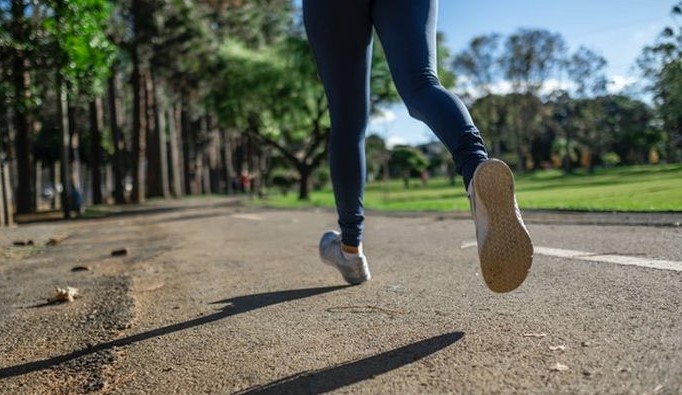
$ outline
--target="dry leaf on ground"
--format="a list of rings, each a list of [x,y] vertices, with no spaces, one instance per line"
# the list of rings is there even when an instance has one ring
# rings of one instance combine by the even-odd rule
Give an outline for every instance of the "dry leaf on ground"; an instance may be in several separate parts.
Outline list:
[[[543,338],[547,336],[545,333],[525,333],[524,332],[523,337]]]
[[[65,288],[61,288],[57,287],[53,296],[48,299],[48,303],[63,302],[73,302],[75,298],[80,297],[78,289],[73,287],[68,286]]]
[[[557,372],[565,371],[569,370],[569,367],[563,364],[559,363],[556,363],[550,367],[550,370],[553,371],[559,371]]]

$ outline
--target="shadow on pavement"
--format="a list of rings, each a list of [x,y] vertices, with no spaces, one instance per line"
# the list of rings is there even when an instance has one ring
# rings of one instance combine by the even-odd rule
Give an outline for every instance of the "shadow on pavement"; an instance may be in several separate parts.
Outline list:
[[[91,347],[66,354],[38,361],[30,362],[4,368],[0,368],[0,379],[17,376],[50,368],[81,357],[117,347],[122,347],[146,340],[210,323],[232,316],[276,304],[314,296],[334,291],[348,287],[348,285],[341,286],[310,288],[271,292],[236,297],[215,302],[209,304],[229,304],[217,312],[212,314],[122,338],[95,345]]]
[[[315,371],[296,374],[265,385],[251,388],[237,394],[286,394],[290,393],[303,394],[313,394],[324,393],[345,387],[410,364],[449,346],[459,340],[465,335],[461,332],[451,332],[417,342],[370,357]]]

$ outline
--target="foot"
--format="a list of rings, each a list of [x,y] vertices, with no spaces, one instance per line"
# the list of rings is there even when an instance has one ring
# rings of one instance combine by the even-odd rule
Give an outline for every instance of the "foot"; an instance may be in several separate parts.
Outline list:
[[[507,165],[500,160],[492,159],[478,165],[468,189],[472,213],[476,227],[476,231],[480,264],[483,277],[487,285],[492,291],[501,293],[512,291],[521,285],[525,279],[532,263],[533,247],[530,236],[521,216],[515,196],[513,174]]]
[[[342,246],[340,233],[335,231],[328,231],[322,237],[320,241],[319,248],[320,257],[323,262],[338,269],[346,281],[350,284],[355,285],[360,284],[371,279],[366,257],[359,254],[353,256],[348,254],[344,255],[342,251]]]

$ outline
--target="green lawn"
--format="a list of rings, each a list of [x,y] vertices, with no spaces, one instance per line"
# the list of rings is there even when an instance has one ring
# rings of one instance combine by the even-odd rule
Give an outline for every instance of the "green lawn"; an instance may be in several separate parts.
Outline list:
[[[682,211],[682,164],[669,165],[640,166],[600,169],[591,175],[579,169],[575,174],[565,175],[559,170],[549,170],[516,176],[516,188],[519,205],[524,209],[579,210],[604,211]],[[444,179],[432,179],[425,187],[417,180],[413,180],[410,189],[404,189],[400,180],[394,180],[389,183],[377,182],[368,184],[365,199],[366,209],[397,211],[469,211],[468,201],[459,177],[453,187]],[[255,204],[276,207],[333,207],[333,198],[330,188],[325,190],[313,192],[309,202],[299,202],[294,191],[286,196],[274,193],[265,199],[253,202]]]

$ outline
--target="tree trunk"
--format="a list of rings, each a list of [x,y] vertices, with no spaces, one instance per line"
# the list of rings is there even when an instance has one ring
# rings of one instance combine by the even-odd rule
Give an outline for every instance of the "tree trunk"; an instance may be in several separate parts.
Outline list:
[[[109,97],[110,125],[114,149],[113,158],[114,182],[114,187],[113,196],[116,204],[126,204],[124,179],[125,173],[124,157],[125,147],[125,141],[120,127],[121,123],[119,117],[119,101],[117,95],[118,92],[116,71],[114,70],[109,80],[109,84],[108,89]]]
[[[206,116],[206,127],[208,136],[207,155],[208,175],[209,193],[217,193],[221,192],[220,183],[220,156],[221,138],[217,126],[213,124],[212,117],[209,115]]]
[[[9,165],[5,162],[0,162],[0,204],[2,211],[0,217],[4,217],[0,223],[0,226],[4,225],[11,226],[13,225],[14,212],[12,203],[13,201],[12,191],[10,179],[10,172]]]
[[[232,194],[236,192],[233,187],[233,181],[236,177],[236,173],[234,168],[233,157],[233,149],[232,138],[230,134],[226,129],[221,129],[222,140],[221,155],[221,159],[223,163],[223,177],[226,184],[226,189],[228,194]]]
[[[34,171],[34,200],[36,203],[35,210],[40,212],[41,206],[41,199],[42,195],[43,179],[42,175],[43,171],[43,163],[39,160],[35,160]]]
[[[102,157],[101,140],[103,125],[103,106],[101,97],[97,97],[89,103],[90,111],[91,137],[90,139],[91,147],[92,196],[93,204],[103,204],[101,166],[102,168]]]
[[[61,197],[61,206],[65,219],[71,218],[71,210],[72,206],[71,202],[72,190],[72,186],[70,178],[70,163],[69,152],[70,144],[68,111],[68,107],[65,88],[60,71],[57,74],[57,82],[56,86],[57,92],[57,110],[61,140],[60,159],[61,166],[60,177],[62,186]]]
[[[145,82],[145,74],[140,68],[137,52],[137,49],[133,49],[133,69],[132,78],[133,100],[133,119],[132,142],[132,163],[133,167],[132,176],[132,192],[131,201],[134,203],[142,203],[145,199],[145,168],[146,136],[147,124],[144,98]]]
[[[68,96],[67,94],[68,114],[70,145],[69,147],[71,163],[71,182],[75,191],[82,194],[81,175],[80,144],[80,138],[78,130],[76,127],[77,123],[77,110],[74,104],[68,100]],[[81,207],[72,207],[76,209]]]
[[[201,142],[199,149],[201,152],[201,165],[200,163],[201,170],[197,172],[197,176],[201,179],[197,182],[200,186],[200,190],[199,194],[208,194],[212,193],[210,178],[210,167],[212,148],[212,143],[210,133],[210,122],[209,117],[207,114],[199,119],[199,139]]]
[[[28,70],[28,61],[22,49],[16,49],[14,55],[13,69],[14,99],[14,114],[15,146],[17,163],[18,183],[16,197],[16,210],[18,214],[29,213],[33,211],[35,206],[35,200],[32,192],[33,186],[32,144],[28,111],[28,102],[30,98],[30,76]],[[13,37],[19,42],[23,42],[27,39],[24,31],[25,5],[24,0],[12,0],[12,17],[14,22]]]
[[[165,136],[159,124],[158,108],[156,88],[152,73],[150,72],[146,74],[144,91],[147,120],[147,144],[146,148],[147,160],[147,197],[168,197],[168,185],[167,168],[165,150]]]
[[[181,152],[182,143],[180,134],[178,131],[181,121],[181,107],[176,103],[168,111],[168,128],[169,134],[168,138],[169,142],[169,149],[170,153],[169,160],[170,185],[172,189],[172,193],[174,197],[178,198],[184,195],[183,184],[183,166],[181,160],[182,157]]]
[[[182,161],[184,184],[184,192],[189,195],[193,194],[192,183],[192,151],[193,143],[191,133],[191,122],[189,114],[189,106],[186,94],[183,94],[181,105],[181,123],[180,121],[181,128],[180,132],[181,136],[183,158]]]
[[[53,195],[51,199],[50,206],[50,210],[60,210],[61,208],[60,196],[57,195],[57,186],[61,181],[60,171],[61,161],[58,160],[51,164],[50,165],[50,182],[53,188]]]
[[[307,166],[303,164],[299,164],[297,168],[299,175],[299,193],[298,200],[310,200],[310,181],[312,170]]]
[[[190,190],[192,195],[201,195],[203,186],[202,180],[203,178],[202,176],[204,172],[204,156],[202,150],[197,150],[194,156],[193,161],[193,170],[192,168],[193,176],[191,179],[191,188]]]

